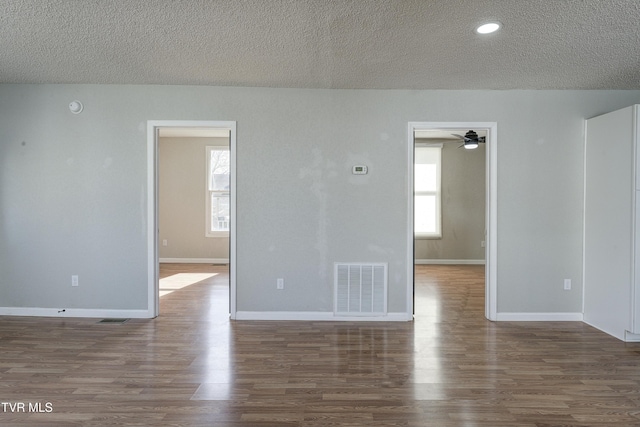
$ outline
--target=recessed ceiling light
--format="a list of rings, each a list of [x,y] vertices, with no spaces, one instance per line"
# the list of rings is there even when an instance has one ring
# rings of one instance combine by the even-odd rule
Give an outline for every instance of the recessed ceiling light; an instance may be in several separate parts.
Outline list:
[[[83,104],[79,101],[77,100],[73,100],[75,101],[70,102],[69,107],[70,111],[74,114],[78,114],[82,112],[83,108]]]
[[[501,25],[500,23],[496,22],[490,22],[492,23],[488,23],[481,25],[475,29],[478,34],[487,34],[492,33],[500,29]]]

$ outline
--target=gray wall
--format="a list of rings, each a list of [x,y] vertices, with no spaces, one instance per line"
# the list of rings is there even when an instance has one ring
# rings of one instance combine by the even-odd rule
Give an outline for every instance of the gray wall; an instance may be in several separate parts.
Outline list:
[[[206,221],[206,149],[207,145],[222,146],[229,146],[228,138],[215,138],[195,137],[189,138],[161,137],[158,144],[158,166],[159,184],[158,191],[159,217],[159,258],[201,259],[229,259],[229,239],[225,237],[205,237]],[[162,241],[167,240],[167,246],[163,246]]]
[[[441,195],[442,211],[442,239],[415,239],[415,259],[419,262],[423,260],[485,260],[485,248],[480,245],[485,238],[485,207],[486,185],[485,181],[486,155],[486,144],[480,144],[477,149],[469,150],[460,147],[460,142],[444,142],[442,150]]]
[[[0,85],[0,307],[147,308],[146,120],[237,120],[237,261],[238,311],[332,311],[332,262],[337,261],[389,262],[389,311],[405,312],[407,271],[407,122],[412,121],[496,121],[498,125],[498,312],[581,312],[582,302],[583,119],[640,102],[640,91],[477,91],[317,90],[183,86],[51,85]],[[81,115],[71,115],[66,105],[73,99],[80,99],[86,108]],[[369,175],[351,176],[353,164],[369,165]],[[573,278],[573,291],[562,291],[563,278]],[[285,277],[285,291],[275,291],[275,278]],[[80,274],[80,288],[70,287],[70,275]]]

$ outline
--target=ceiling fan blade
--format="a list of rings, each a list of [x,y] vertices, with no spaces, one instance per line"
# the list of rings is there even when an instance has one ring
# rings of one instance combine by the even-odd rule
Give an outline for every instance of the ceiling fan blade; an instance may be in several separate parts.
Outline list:
[[[450,134],[457,137],[462,140],[465,140],[465,137],[461,135],[457,134]]]

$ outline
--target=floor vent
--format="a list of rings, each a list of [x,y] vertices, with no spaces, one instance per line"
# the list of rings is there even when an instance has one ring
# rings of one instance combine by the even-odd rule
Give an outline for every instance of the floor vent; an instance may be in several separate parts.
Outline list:
[[[387,263],[379,263],[362,264],[357,263],[334,263],[334,314],[342,316],[379,316],[387,314]]]
[[[121,324],[122,324],[128,321],[130,319],[124,318],[106,318],[101,320],[97,323]]]

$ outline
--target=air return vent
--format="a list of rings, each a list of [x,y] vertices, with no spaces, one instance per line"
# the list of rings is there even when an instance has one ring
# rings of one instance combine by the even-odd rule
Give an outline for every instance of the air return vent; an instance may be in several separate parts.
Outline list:
[[[387,263],[358,264],[354,263],[335,263],[334,268],[334,311],[335,315],[348,316],[379,316],[387,314]]]

